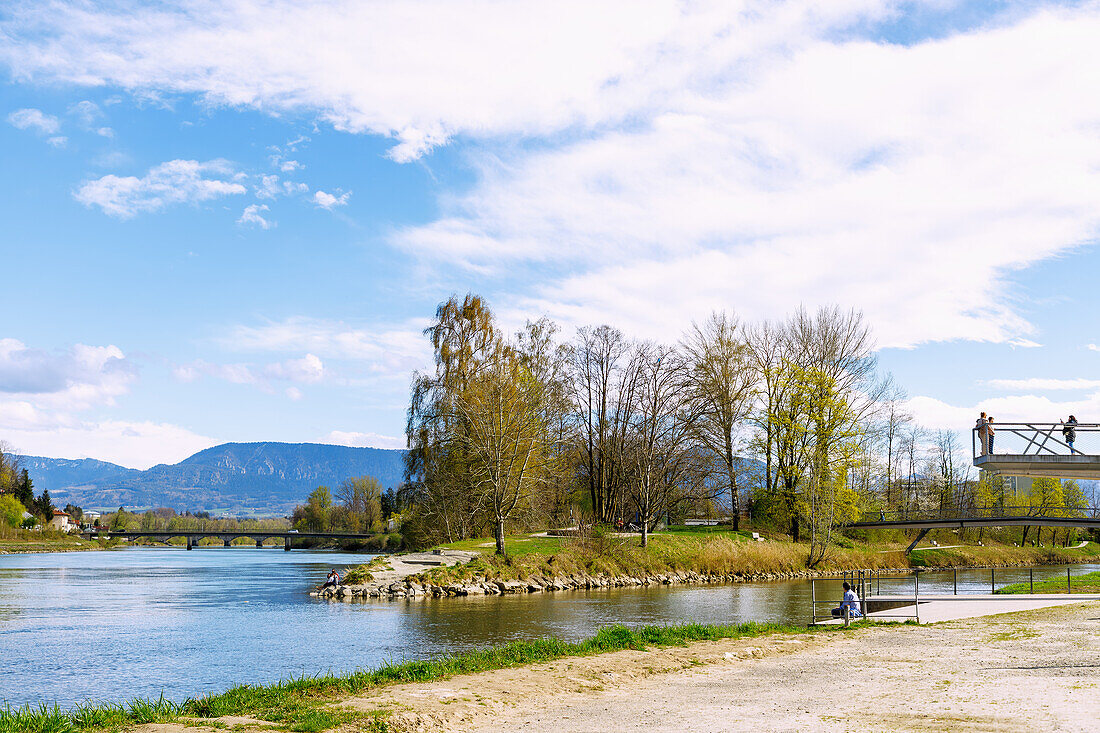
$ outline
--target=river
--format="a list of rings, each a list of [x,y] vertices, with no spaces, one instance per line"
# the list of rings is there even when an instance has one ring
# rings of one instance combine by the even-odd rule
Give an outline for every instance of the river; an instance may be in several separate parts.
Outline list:
[[[328,569],[366,561],[373,556],[313,551],[210,547],[187,551],[175,548],[145,548],[65,553],[0,555],[0,704],[53,703],[66,707],[85,700],[117,701],[162,695],[177,701],[196,694],[221,691],[237,683],[267,683],[293,676],[374,666],[388,660],[412,659],[549,635],[576,641],[609,624],[731,623],[754,620],[806,624],[810,614],[810,584],[804,581],[581,591],[518,596],[342,603],[309,598],[307,588],[322,581]],[[959,571],[960,591],[989,592],[989,571]],[[952,591],[952,572],[922,574],[921,592]],[[997,570],[997,585],[1028,579],[1028,570]],[[1065,567],[1035,568],[1035,577],[1065,576]],[[818,592],[839,595],[838,581],[818,581]],[[1073,574],[1100,570],[1100,564],[1073,566]]]

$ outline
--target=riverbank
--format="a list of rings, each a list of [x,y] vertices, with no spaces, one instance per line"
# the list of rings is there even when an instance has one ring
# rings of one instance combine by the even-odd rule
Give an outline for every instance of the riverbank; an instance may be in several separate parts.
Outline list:
[[[87,540],[78,536],[58,534],[56,537],[36,532],[26,532],[32,537],[0,538],[0,555],[12,554],[83,551],[108,549],[118,545],[117,541],[99,540]]]
[[[269,686],[247,686],[175,705],[161,700],[82,707],[68,714],[57,711],[0,711],[0,730],[12,733],[58,733],[128,728],[140,733],[195,733],[212,729],[322,731],[334,728],[417,733],[522,730],[566,733],[595,730],[664,731],[856,729],[873,731],[908,730],[1086,731],[1100,716],[1093,670],[1100,651],[1100,602],[1094,602],[921,626],[862,626],[807,629],[768,625],[651,627],[637,631],[615,626],[578,645],[544,639],[426,661],[395,664],[347,675],[300,679]]]
[[[1067,582],[1064,577],[1046,579],[1036,583],[1015,583],[997,589],[994,593],[1007,595],[1020,594],[1061,594],[1067,592]],[[1100,572],[1093,572],[1087,574],[1079,575],[1072,578],[1069,588],[1072,593],[1100,593]]]
[[[161,698],[157,700],[138,699],[127,703],[88,703],[67,711],[48,707],[0,708],[0,730],[4,733],[73,733],[80,731],[114,730],[155,723],[158,733],[229,727],[236,729],[284,729],[315,732],[349,724],[376,731],[391,730],[387,722],[394,711],[369,704],[356,706],[357,696],[392,686],[429,683],[461,676],[508,669],[538,670],[538,664],[568,659],[570,664],[585,658],[628,650],[643,652],[683,646],[693,642],[731,641],[786,636],[810,639],[851,632],[855,629],[788,627],[772,624],[748,623],[728,626],[692,624],[667,627],[650,626],[639,629],[615,626],[602,629],[589,640],[573,643],[551,638],[515,642],[483,650],[418,661],[387,664],[373,670],[360,670],[349,674],[304,677],[269,685],[241,685],[221,694],[208,695],[176,703]]]
[[[1100,558],[1100,545],[1093,543],[1067,548],[1017,547],[1002,545],[925,547],[906,556],[903,545],[883,550],[850,542],[847,547],[835,547],[824,561],[814,568],[806,567],[807,545],[779,540],[757,540],[751,533],[702,531],[654,533],[647,548],[637,547],[635,537],[562,538],[539,535],[509,538],[506,558],[492,554],[493,543],[475,540],[438,547],[436,557],[453,557],[463,552],[472,559],[429,568],[405,567],[408,572],[387,574],[384,579],[370,578],[372,564],[353,571],[351,584],[312,593],[317,596],[348,600],[359,598],[422,598],[533,593],[658,585],[718,584],[823,577],[855,570],[909,570],[917,568],[1019,567],[1092,562]],[[392,562],[402,556],[390,556],[385,562]]]

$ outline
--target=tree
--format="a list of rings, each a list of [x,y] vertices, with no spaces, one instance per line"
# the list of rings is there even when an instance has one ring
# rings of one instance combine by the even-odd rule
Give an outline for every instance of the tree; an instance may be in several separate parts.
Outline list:
[[[681,478],[690,466],[691,455],[688,444],[691,427],[689,414],[688,367],[681,355],[669,346],[646,344],[638,348],[635,360],[637,367],[637,401],[629,412],[630,431],[627,443],[631,478],[629,494],[638,513],[642,547],[647,546],[650,524],[674,502]]]
[[[461,302],[454,296],[437,308],[435,322],[424,331],[432,343],[435,365],[433,374],[415,374],[406,429],[408,448],[406,456],[404,497],[415,509],[416,517],[412,518],[410,529],[423,528],[426,541],[463,539],[472,535],[483,516],[476,497],[469,492],[470,460],[466,452],[468,426],[456,403],[478,376],[486,360],[499,345],[500,337],[488,306],[479,296],[468,293]]]
[[[318,486],[309,496],[305,505],[298,506],[293,513],[292,522],[297,529],[318,532],[328,531],[330,524],[330,516],[332,508],[332,498],[331,491],[326,486]]]
[[[756,379],[751,366],[749,349],[738,333],[738,323],[735,317],[715,311],[702,326],[694,324],[684,342],[690,377],[692,431],[694,438],[718,458],[723,469],[730,498],[730,507],[734,531],[739,528],[740,508],[738,478],[741,462],[737,455],[740,439],[739,433],[753,406]]]
[[[342,504],[347,510],[351,524],[348,529],[359,532],[371,531],[382,521],[382,489],[377,480],[368,476],[347,479],[342,483],[337,495]]]
[[[609,523],[620,517],[623,505],[624,469],[624,449],[629,413],[637,386],[635,365],[626,358],[630,348],[621,332],[607,325],[580,328],[570,349],[571,393],[579,452],[581,477],[588,487],[594,520],[601,523]]]
[[[49,522],[53,516],[54,507],[48,489],[44,489],[39,498],[34,502],[34,512],[44,518],[45,522]]]
[[[17,528],[22,525],[25,508],[12,494],[0,494],[0,521],[8,525],[13,528]]]
[[[554,456],[556,436],[547,420],[547,390],[510,347],[500,344],[475,379],[471,380],[456,402],[457,411],[462,418],[466,430],[456,436],[462,450],[470,458],[470,481],[472,492],[487,509],[491,518],[497,554],[505,555],[505,524],[515,511],[529,502],[535,491],[547,479],[547,469]]]

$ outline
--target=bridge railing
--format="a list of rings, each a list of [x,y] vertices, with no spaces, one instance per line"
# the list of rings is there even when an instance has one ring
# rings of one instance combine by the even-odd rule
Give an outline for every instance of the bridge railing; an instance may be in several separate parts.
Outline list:
[[[1100,423],[1079,423],[1073,427],[1061,422],[1002,422],[993,421],[992,450],[994,455],[1053,455],[1068,456],[1072,455],[1093,456],[1100,455]],[[980,428],[976,427],[971,430],[973,459],[977,459],[987,454]],[[1071,449],[1068,428],[1073,428],[1073,441]]]
[[[1040,517],[1073,518],[1100,518],[1100,507],[1088,506],[1073,507],[1015,504],[983,507],[979,506],[952,506],[940,508],[917,508],[883,511],[864,511],[858,521],[863,522],[884,522],[934,520],[959,520],[1035,516]]]

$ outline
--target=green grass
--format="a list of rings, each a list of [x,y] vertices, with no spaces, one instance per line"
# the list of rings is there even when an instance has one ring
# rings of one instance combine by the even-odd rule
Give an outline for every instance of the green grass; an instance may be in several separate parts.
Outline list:
[[[1065,593],[1067,589],[1066,577],[1053,577],[1034,583],[1033,590],[1030,583],[1018,583],[1007,585],[997,589],[994,593],[1001,594],[1055,593]],[[1073,593],[1100,593],[1100,571],[1079,575],[1070,575],[1070,587]]]
[[[747,623],[736,625],[687,624],[675,626],[651,626],[635,629],[620,625],[602,628],[594,637],[577,643],[551,638],[515,642],[476,651],[417,661],[393,662],[368,670],[296,678],[269,685],[240,685],[222,693],[193,698],[178,704],[165,700],[136,700],[128,704],[84,704],[67,711],[48,706],[0,707],[0,733],[78,733],[82,731],[113,731],[140,724],[195,719],[208,726],[221,716],[249,716],[283,730],[315,733],[353,723],[367,730],[385,731],[386,710],[361,711],[338,706],[341,699],[381,686],[408,682],[423,683],[466,674],[628,649],[643,650],[649,647],[681,646],[697,641],[766,636],[777,633],[844,633],[843,627],[802,627],[773,624]]]
[[[910,554],[910,562],[913,566],[926,567],[936,567],[995,566],[1004,567],[1074,563],[1094,560],[1100,557],[1100,544],[1090,542],[1081,548],[1014,546],[1006,545],[971,546],[937,549],[926,549],[916,550]]]

